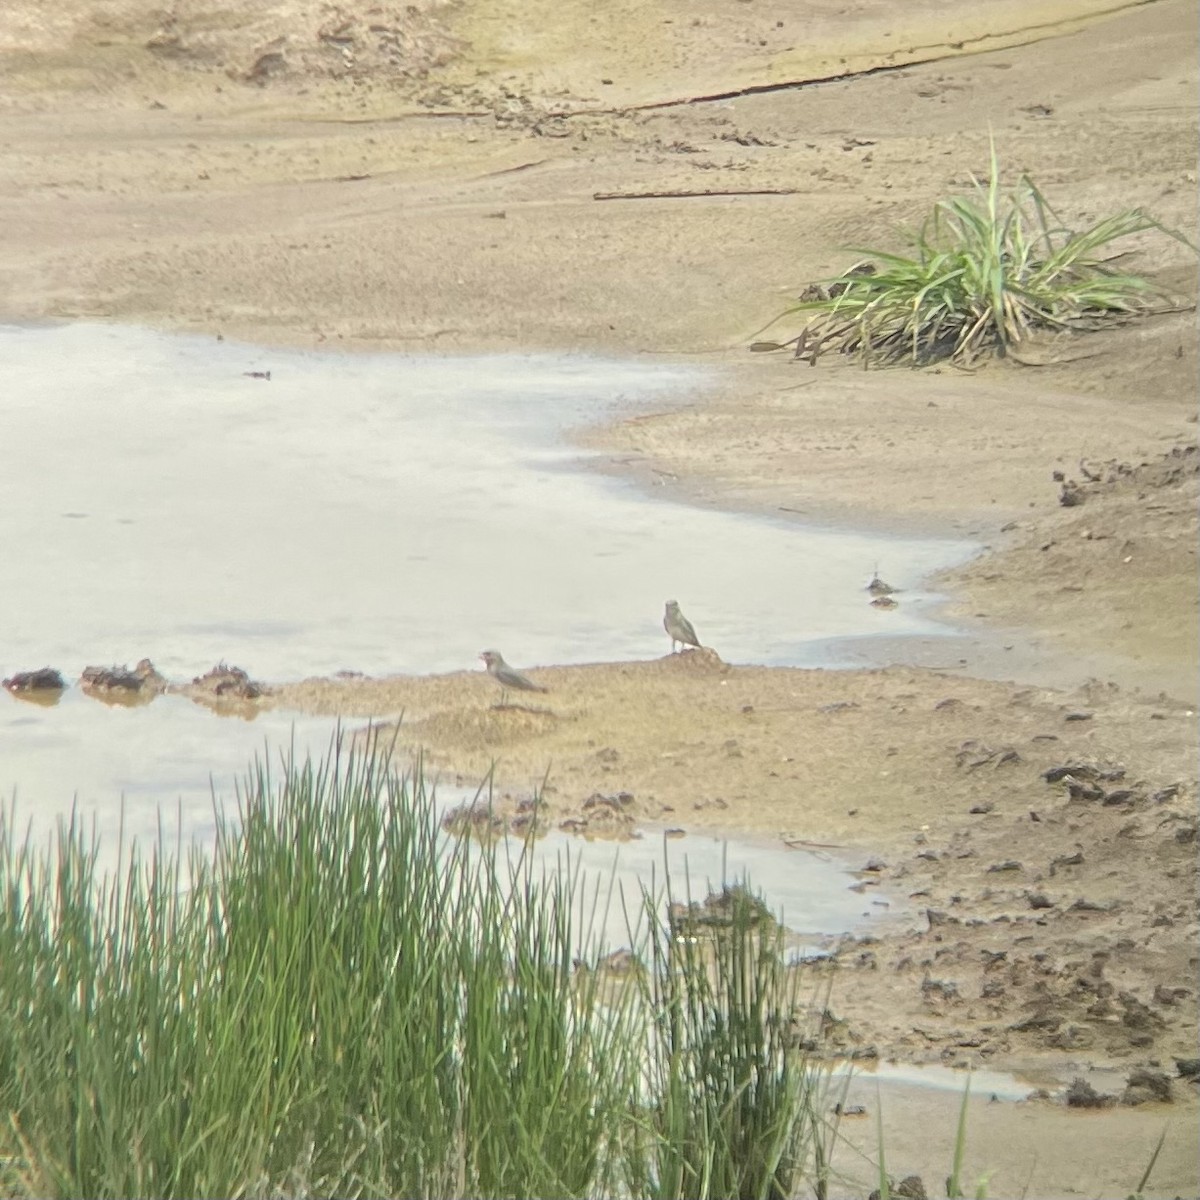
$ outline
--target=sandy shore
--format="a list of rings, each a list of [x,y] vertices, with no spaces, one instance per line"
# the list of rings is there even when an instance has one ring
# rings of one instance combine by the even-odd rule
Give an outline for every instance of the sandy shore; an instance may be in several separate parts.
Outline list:
[[[719,384],[692,404],[586,433],[599,465],[691,501],[831,524],[969,534],[987,551],[942,581],[953,618],[971,631],[959,662],[933,661],[929,647],[896,643],[889,667],[833,672],[729,667],[716,652],[534,671],[551,692],[522,707],[497,708],[486,676],[315,681],[280,686],[265,703],[352,719],[407,714],[399,735],[447,777],[475,783],[490,770],[513,806],[546,777],[544,820],[602,836],[625,836],[636,826],[753,831],[797,859],[818,851],[856,867],[875,934],[839,947],[830,1035],[847,1054],[1011,1069],[1050,1079],[1107,1070],[1118,1095],[1136,1069],[1166,1076],[1172,1100],[1079,1114],[1048,1103],[989,1110],[974,1123],[971,1165],[994,1168],[992,1194],[1127,1195],[1166,1120],[1172,1132],[1147,1195],[1195,1193],[1195,1093],[1173,1060],[1196,1057],[1196,345],[1194,313],[1167,315],[1050,352],[1043,365],[876,372],[749,353],[748,343],[808,282],[849,265],[847,246],[883,244],[986,166],[990,136],[1009,175],[1027,170],[1071,222],[1142,204],[1170,226],[1195,228],[1197,28],[1189,5],[1167,0],[1102,15],[1102,4],[917,5],[900,18],[867,4],[815,9],[803,23],[779,0],[702,0],[683,15],[659,5],[505,2],[392,6],[332,34],[305,4],[279,4],[236,23],[189,3],[168,23],[137,5],[61,4],[53,19],[21,0],[1,41],[0,315],[13,319],[97,317],[291,344],[445,352],[545,348],[666,355],[719,366]],[[928,1186],[949,1159],[928,1127],[952,1128],[954,1103],[923,1097],[888,1119]],[[1184,295],[1195,291],[1195,259],[1170,238],[1139,238],[1138,267]],[[1081,505],[1061,507],[1055,472],[1080,484]],[[619,813],[588,798],[631,793]]]

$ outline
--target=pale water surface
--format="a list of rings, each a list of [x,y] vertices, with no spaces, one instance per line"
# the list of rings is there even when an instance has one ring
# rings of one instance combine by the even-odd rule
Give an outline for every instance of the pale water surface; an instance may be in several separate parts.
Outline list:
[[[720,384],[720,374],[668,363],[554,355],[445,358],[277,350],[115,326],[76,324],[50,327],[0,326],[0,543],[4,550],[0,675],[51,664],[73,681],[85,665],[131,664],[146,655],[171,679],[185,679],[224,659],[269,682],[354,668],[374,675],[472,668],[481,647],[497,646],[518,666],[657,657],[670,647],[660,624],[663,600],[676,596],[704,639],[732,663],[828,662],[820,647],[845,636],[946,632],[923,614],[920,579],[970,552],[963,541],[874,537],[686,506],[578,466],[586,457],[566,440],[572,428],[675,402]],[[148,834],[179,816],[185,836],[211,832],[212,790],[232,801],[233,782],[263,745],[324,752],[332,723],[270,712],[249,723],[218,717],[175,697],[135,710],[109,708],[74,692],[46,709],[0,694],[0,792],[41,830],[74,804],[115,837],[123,801],[127,833]],[[805,930],[846,928],[864,908],[832,867],[801,894],[764,854],[747,863],[755,882]],[[876,564],[890,583],[909,590],[900,608],[883,614],[869,607],[863,588]],[[636,873],[648,843],[622,851]]]

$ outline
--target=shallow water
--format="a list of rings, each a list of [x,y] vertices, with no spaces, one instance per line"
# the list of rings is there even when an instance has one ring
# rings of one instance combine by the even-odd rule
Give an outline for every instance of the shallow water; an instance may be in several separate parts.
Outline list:
[[[913,596],[886,615],[870,608],[863,590],[876,562],[892,584],[912,589],[924,575],[968,552],[959,540],[876,538],[649,499],[633,486],[595,473],[563,469],[583,456],[562,441],[570,427],[605,420],[634,405],[670,403],[719,382],[719,374],[671,365],[564,356],[436,358],[281,351],[118,327],[81,324],[46,328],[0,327],[0,417],[5,465],[0,481],[0,542],[7,550],[5,639],[0,664],[7,672],[50,663],[66,671],[149,656],[167,676],[197,674],[224,657],[257,677],[278,680],[349,669],[424,673],[472,667],[482,646],[499,646],[512,662],[527,665],[653,657],[669,649],[660,622],[664,598],[676,596],[706,642],[730,662],[790,663],[822,639],[886,629],[889,634],[936,631]],[[269,369],[270,382],[245,376]]]
[[[442,358],[278,350],[106,325],[0,326],[0,540],[6,560],[0,675],[50,664],[74,680],[85,665],[131,663],[147,655],[169,679],[188,678],[225,659],[268,681],[350,670],[423,673],[474,667],[481,646],[498,646],[518,666],[657,657],[669,648],[660,624],[664,598],[676,596],[704,639],[731,662],[782,664],[829,661],[821,646],[850,635],[946,632],[924,616],[919,590],[886,615],[870,607],[863,589],[875,566],[893,585],[914,590],[924,575],[967,554],[963,541],[871,537],[698,508],[647,496],[629,483],[576,468],[585,456],[566,442],[570,430],[646,406],[678,403],[720,382],[720,373],[658,362],[561,356]],[[250,722],[216,716],[176,697],[134,710],[104,707],[72,690],[55,707],[41,708],[0,693],[0,797],[17,797],[18,817],[43,828],[75,804],[113,839],[124,811],[126,834],[152,835],[160,812],[187,837],[212,833],[211,790],[231,802],[234,782],[263,745],[322,753],[333,724],[269,712]],[[741,847],[732,855],[803,930],[837,930],[862,909],[862,900],[822,876],[803,901],[789,891],[772,858]],[[697,872],[714,875],[712,847],[684,844]],[[626,871],[649,870],[636,842],[623,851]]]
[[[643,829],[630,841],[589,840],[554,830],[529,843],[534,872],[569,872],[581,882],[574,895],[576,924],[582,940],[595,940],[611,949],[636,946],[645,930],[642,896],[655,899],[659,923],[665,922],[667,900],[700,903],[726,886],[745,885],[765,899],[771,911],[789,932],[788,949],[792,958],[822,952],[820,937],[853,930],[881,912],[866,898],[848,889],[858,880],[838,863],[817,854],[790,850],[768,841],[693,832],[682,838],[666,837],[662,829]],[[439,812],[474,798],[475,792],[439,788],[436,793]],[[521,856],[525,843],[515,836],[502,840],[500,854],[511,862]]]

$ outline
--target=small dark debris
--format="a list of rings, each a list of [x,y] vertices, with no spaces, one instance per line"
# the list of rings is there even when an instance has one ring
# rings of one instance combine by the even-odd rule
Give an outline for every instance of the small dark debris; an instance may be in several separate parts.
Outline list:
[[[1083,722],[1093,719],[1094,713],[1090,711],[1072,711],[1065,714],[1064,720],[1067,722]]]
[[[969,809],[969,813],[973,815],[984,815],[993,811],[995,807],[994,803],[990,801],[986,801],[975,805]]]
[[[998,873],[1024,870],[1022,865],[1018,860],[1010,859],[990,865],[987,869],[987,873]]]
[[[879,596],[890,595],[894,593],[898,590],[881,579],[877,573],[875,573],[865,589],[872,595]]]
[[[259,371],[256,370],[243,372],[244,377],[266,381],[271,381],[271,374],[270,370],[264,371]]]
[[[1194,1081],[1200,1080],[1200,1058],[1175,1058],[1177,1073],[1180,1078],[1188,1079]]]

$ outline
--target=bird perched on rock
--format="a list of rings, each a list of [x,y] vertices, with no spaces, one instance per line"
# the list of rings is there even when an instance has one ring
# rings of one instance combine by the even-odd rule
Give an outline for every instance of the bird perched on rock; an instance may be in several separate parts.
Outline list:
[[[546,693],[549,689],[537,684],[507,664],[500,652],[496,650],[483,650],[479,656],[486,666],[488,672],[501,687],[501,704],[503,704],[506,691],[510,689]]]
[[[701,644],[692,625],[682,613],[677,601],[669,599],[666,603],[663,624],[664,628],[672,640],[672,653],[676,651],[676,644],[701,648]]]

